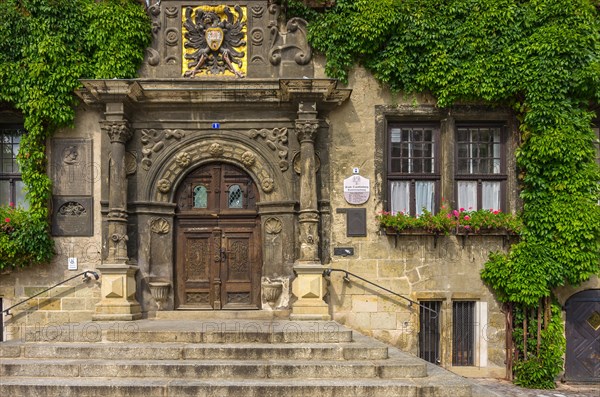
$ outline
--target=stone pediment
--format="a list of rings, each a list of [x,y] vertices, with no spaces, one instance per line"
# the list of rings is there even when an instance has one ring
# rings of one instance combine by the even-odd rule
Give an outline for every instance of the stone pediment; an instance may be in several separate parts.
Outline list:
[[[245,79],[220,81],[216,80],[188,79],[142,79],[120,80],[82,80],[83,87],[77,91],[78,96],[87,104],[94,104],[126,101],[131,103],[146,104],[165,104],[230,103],[280,103],[304,101],[310,100],[323,104],[341,104],[350,97],[351,89],[337,88],[337,79],[281,79],[275,80]]]

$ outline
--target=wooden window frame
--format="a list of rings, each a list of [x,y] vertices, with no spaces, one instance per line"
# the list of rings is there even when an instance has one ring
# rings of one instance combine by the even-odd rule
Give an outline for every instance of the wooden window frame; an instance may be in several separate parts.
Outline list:
[[[455,201],[458,207],[458,182],[463,181],[477,181],[477,208],[464,208],[468,210],[490,209],[488,208],[482,208],[483,202],[483,189],[482,187],[484,182],[500,182],[500,208],[494,208],[494,210],[506,211],[507,206],[506,193],[506,186],[508,178],[507,167],[507,132],[503,123],[499,122],[463,122],[457,121],[455,124],[454,164],[454,189]],[[498,128],[500,132],[500,173],[475,173],[467,174],[459,172],[459,148],[458,131],[463,128]],[[488,159],[494,159],[494,157],[488,157]]]
[[[16,182],[22,181],[19,165],[17,163],[17,172],[0,172],[0,181],[8,181],[9,185],[9,202],[6,203],[0,202],[0,205],[10,205],[11,203],[15,206],[27,203],[17,202],[16,193]],[[5,143],[2,138],[0,141],[0,162],[4,162],[4,151],[3,149],[6,144],[14,145],[13,138],[18,135],[22,136],[26,132],[21,124],[0,124],[0,137],[7,135],[11,136],[11,143]],[[20,141],[19,143],[19,151],[20,149]],[[14,159],[16,163],[16,155]]]
[[[397,181],[406,181],[410,183],[409,188],[409,213],[414,216],[417,212],[416,205],[416,182],[425,181],[434,181],[434,194],[433,213],[439,210],[441,178],[440,170],[441,130],[439,122],[421,122],[399,121],[388,121],[386,128],[386,157],[385,159],[387,182],[388,210],[391,210],[391,183]],[[393,157],[392,154],[393,147],[391,130],[394,128],[431,128],[433,132],[432,142],[433,146],[433,173],[413,172],[392,172],[392,160],[403,157]],[[426,157],[410,157],[408,159],[423,159]],[[427,141],[418,141],[426,143]]]

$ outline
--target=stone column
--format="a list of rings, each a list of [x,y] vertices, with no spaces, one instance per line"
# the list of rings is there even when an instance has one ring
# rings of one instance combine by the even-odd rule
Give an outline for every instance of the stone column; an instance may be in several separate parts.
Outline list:
[[[299,216],[300,240],[300,250],[299,257],[294,266],[294,270],[297,276],[292,285],[292,291],[298,300],[293,304],[291,318],[297,320],[301,319],[310,320],[330,320],[328,305],[322,300],[326,290],[326,284],[322,274],[324,269],[318,255],[319,239],[319,213],[318,209],[316,175],[316,164],[314,147],[318,131],[319,123],[317,118],[316,103],[311,103],[300,103],[295,129],[300,145],[300,211]]]
[[[110,140],[109,178],[108,182],[109,194],[109,210],[107,219],[108,229],[108,241],[104,242],[108,245],[108,256],[104,262],[96,268],[102,273],[101,294],[102,298],[95,308],[94,320],[135,320],[141,318],[141,307],[135,298],[136,288],[135,274],[138,269],[128,263],[127,243],[128,239],[127,230],[127,180],[125,162],[125,145],[132,135],[132,131],[124,118],[123,103],[108,103],[106,113],[106,121],[101,122],[102,131],[106,133]]]

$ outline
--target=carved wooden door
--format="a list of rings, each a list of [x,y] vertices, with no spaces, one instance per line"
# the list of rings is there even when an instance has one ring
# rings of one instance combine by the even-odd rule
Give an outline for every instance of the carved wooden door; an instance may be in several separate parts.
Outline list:
[[[600,290],[596,289],[579,292],[571,297],[566,304],[566,337],[567,343],[565,373],[566,381],[585,382],[598,382],[600,378]]]
[[[176,304],[179,309],[257,309],[260,305],[260,295],[261,259],[259,222],[256,210],[256,189],[253,182],[245,172],[231,165],[217,164],[203,167],[190,174],[182,184],[177,193],[176,276]]]

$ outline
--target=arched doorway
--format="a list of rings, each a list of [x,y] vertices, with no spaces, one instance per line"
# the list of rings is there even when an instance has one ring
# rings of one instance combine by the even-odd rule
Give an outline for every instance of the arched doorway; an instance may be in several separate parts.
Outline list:
[[[232,165],[221,163],[214,163],[201,167],[190,173],[179,187],[175,197],[177,205],[175,243],[176,248],[175,281],[176,290],[175,303],[177,309],[224,310],[256,309],[260,308],[260,284],[262,263],[260,237],[260,224],[256,206],[258,195],[255,183],[245,171]]]
[[[567,345],[566,354],[565,377],[567,381],[584,382],[598,382],[600,378],[600,289],[593,289],[580,292],[569,298],[566,303],[566,337]]]

